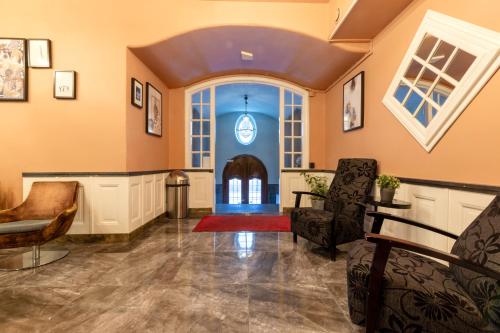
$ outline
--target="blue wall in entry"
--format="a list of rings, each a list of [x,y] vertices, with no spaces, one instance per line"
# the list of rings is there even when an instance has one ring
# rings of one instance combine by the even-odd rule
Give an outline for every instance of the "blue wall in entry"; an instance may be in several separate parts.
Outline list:
[[[238,155],[245,154],[250,154],[255,156],[263,162],[268,172],[268,184],[279,184],[279,120],[260,113],[251,113],[255,120],[257,125],[257,135],[254,141],[249,145],[242,145],[236,139],[234,130],[236,120],[242,113],[240,112],[224,113],[216,118],[216,153],[215,157],[216,161],[216,184],[222,184],[222,176],[223,170],[228,160]]]

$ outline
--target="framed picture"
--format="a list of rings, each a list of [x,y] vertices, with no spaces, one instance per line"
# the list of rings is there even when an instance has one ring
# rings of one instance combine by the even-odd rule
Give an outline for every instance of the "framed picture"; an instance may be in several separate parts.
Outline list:
[[[135,107],[142,108],[143,106],[143,85],[139,81],[132,77],[131,82],[131,101],[132,105],[137,106]]]
[[[55,71],[54,80],[54,98],[61,99],[76,99],[76,71]]]
[[[26,54],[27,44],[25,39],[0,38],[0,101],[27,101],[28,79],[28,75],[26,59]]]
[[[162,137],[162,96],[161,92],[148,82],[146,84],[146,133]]]
[[[345,83],[343,87],[343,131],[345,132],[357,129],[363,128],[364,122],[364,72],[362,71]]]
[[[51,44],[50,40],[46,39],[29,39],[28,42],[28,53],[29,67],[36,68],[51,68]]]

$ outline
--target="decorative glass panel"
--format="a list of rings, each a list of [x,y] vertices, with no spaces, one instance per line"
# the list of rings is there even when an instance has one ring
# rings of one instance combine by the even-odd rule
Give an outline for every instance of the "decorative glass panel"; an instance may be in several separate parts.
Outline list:
[[[416,53],[417,56],[423,60],[426,61],[435,45],[438,40],[437,38],[431,35],[427,34],[426,34],[419,48]]]
[[[295,121],[300,120],[301,120],[302,110],[303,109],[299,106],[296,106],[294,109],[294,114],[293,116]]]
[[[292,155],[290,154],[285,154],[284,160],[284,164],[285,168],[291,168],[292,166]]]
[[[244,114],[239,116],[235,124],[235,135],[239,143],[246,145],[250,144],[254,141],[257,134],[257,126],[255,120],[252,115],[248,114]]]
[[[284,126],[285,128],[284,135],[287,136],[292,136],[292,123],[288,122],[285,122]]]
[[[234,178],[229,180],[229,204],[241,204],[242,202],[241,179]]]
[[[412,83],[413,83],[421,71],[422,67],[423,67],[421,64],[414,60],[415,61],[412,61],[405,74],[405,78]]]
[[[210,138],[208,137],[203,137],[202,142],[203,146],[202,144],[203,151],[210,151]]]
[[[210,135],[210,122],[208,121],[203,121],[203,135]]]
[[[417,86],[422,92],[427,93],[429,89],[432,85],[437,77],[437,74],[432,71],[433,70],[426,69],[425,70],[419,79],[417,83]]]
[[[449,66],[447,68],[445,72],[447,74],[457,81],[460,81],[467,71],[467,70],[472,64],[475,61],[476,57],[460,49],[459,49],[456,54]]]
[[[447,62],[455,47],[444,41],[441,41],[437,49],[429,60],[429,63],[433,65],[435,67],[439,69],[442,69]]]
[[[210,88],[208,88],[202,91],[202,101],[204,104],[207,103],[209,104],[210,102]]]
[[[292,106],[286,105],[285,108],[285,120],[292,120]]]
[[[405,108],[412,114],[414,114],[417,109],[420,105],[423,99],[419,94],[414,91],[412,91],[410,95],[405,104]]]
[[[298,136],[302,136],[302,123],[296,122],[294,124],[294,130],[293,135],[297,137]]]
[[[209,156],[210,158],[210,116],[211,110],[210,88],[192,94],[191,97],[191,145],[192,158],[191,167],[195,168],[202,167],[210,168]]]
[[[395,93],[394,97],[401,103],[402,103],[408,94],[409,90],[409,88],[406,84],[401,81]]]
[[[255,178],[253,178],[249,180],[249,204],[261,204],[261,196],[262,198],[261,189],[261,179]]]
[[[297,168],[301,168],[302,166],[302,154],[294,154],[294,167]]]
[[[284,149],[284,168],[298,168],[302,167],[303,133],[303,117],[302,113],[303,107],[303,98],[300,94],[285,90],[285,101],[284,112],[285,118]]]
[[[200,154],[198,153],[193,153],[192,156],[192,166],[195,167],[201,167],[201,161]]]
[[[200,137],[192,137],[192,150],[193,152],[198,151],[200,151]]]
[[[200,122],[198,121],[192,121],[192,135],[198,135],[202,134],[200,132]]]
[[[193,104],[192,109],[192,119],[200,119],[200,106],[198,105]]]

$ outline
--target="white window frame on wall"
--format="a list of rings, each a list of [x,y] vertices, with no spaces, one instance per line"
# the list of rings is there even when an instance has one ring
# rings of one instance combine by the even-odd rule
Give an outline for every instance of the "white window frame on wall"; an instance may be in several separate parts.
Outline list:
[[[500,33],[477,26],[470,23],[429,10],[426,14],[383,99],[383,103],[423,147],[426,151],[430,152],[450,127],[499,67],[500,63]],[[411,114],[405,108],[394,96],[396,91],[416,53],[426,34],[431,35],[471,54],[476,58],[460,81],[458,82],[444,73],[440,73],[445,79],[456,85],[445,103],[426,128]],[[428,67],[433,65],[425,63]],[[452,54],[448,62],[453,58]],[[445,64],[443,71],[447,69]]]
[[[191,107],[192,95],[200,91],[210,88],[210,169],[215,169],[215,140],[216,136],[215,97],[216,86],[241,83],[246,84],[264,84],[274,86],[279,89],[280,103],[279,118],[280,140],[279,144],[280,148],[280,170],[284,169],[284,91],[289,90],[298,94],[302,95],[302,119],[303,123],[302,134],[302,168],[285,168],[288,169],[300,169],[307,168],[309,164],[309,95],[308,91],[296,85],[281,80],[258,76],[246,75],[234,76],[223,77],[203,82],[186,89],[185,94],[185,160],[186,168],[198,169],[192,166],[191,139]],[[203,163],[201,163],[199,168],[203,170]]]

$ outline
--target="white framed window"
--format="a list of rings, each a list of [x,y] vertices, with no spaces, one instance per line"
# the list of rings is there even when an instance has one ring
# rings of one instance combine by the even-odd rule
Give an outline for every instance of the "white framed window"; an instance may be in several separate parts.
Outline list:
[[[290,90],[285,89],[284,92],[284,168],[303,168],[303,144],[304,128],[303,105],[303,96]]]
[[[229,189],[229,204],[241,204],[242,202],[242,184],[241,179],[235,178],[233,178],[229,180],[229,185],[228,183]]]
[[[211,94],[210,87],[192,94],[191,97],[191,131],[190,135],[191,139],[191,168],[197,168],[208,167],[210,159],[211,144],[210,143],[210,134],[211,130],[210,126],[211,102]]]
[[[249,204],[261,204],[262,192],[261,194],[262,188],[261,179],[257,178],[253,178],[249,180]]]
[[[496,32],[432,11],[428,11],[425,16],[383,100],[384,104],[426,150],[430,152],[445,133],[483,86],[498,68],[500,63],[499,57],[500,49],[500,34]]]
[[[239,143],[245,145],[249,145],[255,140],[257,133],[257,125],[255,120],[253,116],[249,114],[243,114],[238,117],[235,123],[235,135]]]

